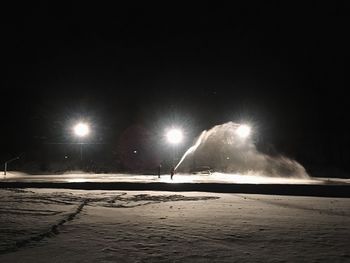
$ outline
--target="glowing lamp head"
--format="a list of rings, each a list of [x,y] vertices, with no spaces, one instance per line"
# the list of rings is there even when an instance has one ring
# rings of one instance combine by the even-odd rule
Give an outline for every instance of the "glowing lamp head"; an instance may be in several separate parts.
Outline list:
[[[181,130],[177,129],[172,129],[168,131],[166,135],[168,141],[172,144],[177,144],[181,142],[183,138],[183,135]]]
[[[251,133],[251,128],[249,126],[245,125],[241,125],[237,128],[236,132],[238,136],[244,139],[245,138],[249,137],[249,136]]]
[[[89,133],[89,126],[87,124],[83,123],[78,123],[78,124],[74,126],[74,131],[75,135],[79,136],[80,137],[84,137],[88,135]]]

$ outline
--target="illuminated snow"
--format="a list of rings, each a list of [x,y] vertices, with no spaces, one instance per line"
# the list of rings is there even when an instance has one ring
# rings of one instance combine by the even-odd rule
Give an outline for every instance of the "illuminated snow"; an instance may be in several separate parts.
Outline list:
[[[184,173],[188,173],[206,167],[213,169],[214,171],[229,174],[246,174],[253,173],[256,175],[262,175],[274,177],[280,177],[306,179],[309,177],[303,166],[294,160],[281,155],[273,156],[260,152],[255,145],[254,139],[250,135],[250,128],[245,125],[241,125],[233,122],[230,122],[215,126],[209,130],[203,131],[195,142],[184,154],[176,166],[176,171]]]
[[[340,262],[348,262],[350,257],[349,246],[350,238],[350,198],[332,198],[231,194],[189,192],[115,191],[103,191],[35,189],[0,189],[1,206],[0,211],[0,262],[148,262]]]
[[[170,175],[164,173],[159,179],[157,175],[142,175],[120,174],[100,174],[77,172],[69,173],[58,175],[32,175],[16,172],[9,172],[7,175],[0,178],[1,181],[16,182],[134,182],[147,183],[152,182],[175,183],[233,183],[256,184],[330,184],[334,183],[337,184],[341,183],[346,184],[350,183],[350,179],[330,178],[296,178],[263,176],[264,175],[251,172],[246,174],[232,173],[219,173],[215,172],[211,174],[187,174],[179,173],[175,174],[173,180],[170,179]]]

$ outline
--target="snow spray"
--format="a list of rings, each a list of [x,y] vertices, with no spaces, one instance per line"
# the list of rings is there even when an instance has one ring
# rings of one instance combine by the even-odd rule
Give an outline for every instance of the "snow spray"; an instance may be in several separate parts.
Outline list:
[[[209,168],[217,172],[227,173],[252,174],[266,176],[297,178],[309,178],[309,177],[303,166],[296,161],[281,155],[277,156],[271,156],[258,151],[251,136],[244,138],[239,134],[240,123],[229,122],[224,124],[215,126],[209,130],[203,131],[195,142],[184,154],[175,168],[178,172],[190,173],[204,167]]]

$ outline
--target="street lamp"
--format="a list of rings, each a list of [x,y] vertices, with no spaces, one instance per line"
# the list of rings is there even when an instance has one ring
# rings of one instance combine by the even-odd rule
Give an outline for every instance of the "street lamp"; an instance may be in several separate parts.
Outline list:
[[[90,130],[89,125],[86,123],[80,122],[76,124],[73,129],[75,135],[79,137],[79,138],[83,138],[87,136],[89,134]],[[83,144],[84,143],[80,142],[80,159],[83,160]]]
[[[175,153],[177,150],[176,146],[180,143],[182,142],[183,138],[183,132],[179,129],[173,128],[167,131],[169,132],[166,133],[166,137],[169,143],[173,145],[173,157],[172,163],[174,166],[174,162],[176,153]]]
[[[172,144],[177,144],[181,142],[183,138],[183,134],[181,130],[177,129],[172,129],[168,131],[166,137],[167,135],[167,140]]]
[[[236,132],[239,137],[243,139],[248,138],[251,133],[251,127],[247,125],[243,124],[241,125],[237,128]]]
[[[75,135],[77,135],[79,137],[84,137],[88,135],[89,133],[89,125],[85,123],[79,122],[81,123],[76,124],[74,127],[74,131]]]
[[[7,172],[7,170],[8,164],[16,160],[20,159],[19,155],[18,157],[16,157],[6,161],[4,164],[4,176],[6,176]]]

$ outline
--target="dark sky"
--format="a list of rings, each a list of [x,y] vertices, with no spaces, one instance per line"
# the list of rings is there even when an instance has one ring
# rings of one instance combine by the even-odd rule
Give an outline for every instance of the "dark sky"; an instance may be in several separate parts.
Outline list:
[[[333,1],[321,6],[319,2],[297,5],[245,1],[232,5],[207,4],[193,5],[164,1],[167,3],[154,5],[120,4],[110,5],[81,3],[59,4],[16,4],[4,6],[1,21],[2,63],[3,67],[1,80],[2,156],[8,156],[31,148],[41,141],[63,140],[65,131],[72,120],[84,118],[95,124],[95,133],[100,140],[111,142],[131,125],[140,124],[150,129],[159,128],[165,123],[174,122],[185,123],[185,127],[193,137],[201,130],[228,121],[251,120],[258,128],[262,138],[287,149],[292,148],[298,155],[308,144],[342,147],[348,147],[348,97],[345,91],[349,84],[345,69],[349,58],[349,6],[340,1]]]

